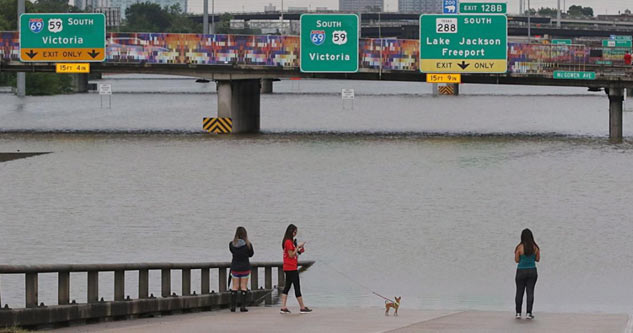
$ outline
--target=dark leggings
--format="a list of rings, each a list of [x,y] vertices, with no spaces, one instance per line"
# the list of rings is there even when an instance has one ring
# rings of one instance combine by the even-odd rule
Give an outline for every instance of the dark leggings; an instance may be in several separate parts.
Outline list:
[[[294,283],[294,287],[295,295],[297,298],[302,296],[300,288],[300,283],[298,271],[294,270],[296,271],[284,271],[285,275],[285,285],[284,289],[282,293],[286,295],[287,296],[292,284],[293,285]]]
[[[516,290],[516,296],[515,300],[516,308],[516,313],[521,313],[524,292],[528,293],[527,294],[527,313],[532,313],[533,304],[534,300],[534,291],[538,276],[536,268],[529,269],[517,269],[515,280],[517,289]]]

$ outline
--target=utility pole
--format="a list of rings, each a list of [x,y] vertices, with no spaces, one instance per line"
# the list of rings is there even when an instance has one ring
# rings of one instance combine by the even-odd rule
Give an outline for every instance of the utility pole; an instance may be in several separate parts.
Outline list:
[[[208,35],[209,34],[208,17],[208,0],[203,0],[203,33],[204,35]]]
[[[527,0],[527,9],[528,15],[527,19],[528,23],[528,44],[531,43],[531,11],[530,0]]]
[[[561,26],[561,0],[558,0],[558,4],[557,19],[557,28],[560,28]]]
[[[211,33],[214,34],[216,33],[215,21],[215,17],[214,4],[215,0],[212,0],[212,4],[211,19],[212,23],[211,24]]]
[[[519,0],[519,15],[523,15],[524,13],[524,7],[523,9],[524,0]]]
[[[20,97],[24,97],[26,88],[25,87],[26,80],[25,79],[25,73],[23,72],[18,72],[17,75],[16,87],[17,89],[17,96]],[[20,15],[24,13],[25,11],[25,0],[18,0],[17,13],[17,22],[21,21],[20,20]]]

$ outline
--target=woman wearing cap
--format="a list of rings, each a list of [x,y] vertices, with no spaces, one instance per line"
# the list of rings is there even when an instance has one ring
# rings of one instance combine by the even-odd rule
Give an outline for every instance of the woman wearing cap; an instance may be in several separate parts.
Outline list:
[[[240,290],[241,301],[240,312],[247,312],[246,305],[247,298],[248,282],[251,271],[251,268],[249,260],[254,254],[252,243],[248,239],[246,228],[239,226],[236,230],[234,238],[229,244],[229,249],[232,254],[231,271],[232,283],[230,308],[231,312],[235,312],[236,307],[238,290]]]

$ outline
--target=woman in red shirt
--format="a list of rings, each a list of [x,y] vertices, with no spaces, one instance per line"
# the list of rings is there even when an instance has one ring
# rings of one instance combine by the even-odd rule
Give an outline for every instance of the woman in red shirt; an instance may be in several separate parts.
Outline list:
[[[282,242],[283,254],[283,268],[285,275],[285,287],[281,295],[282,305],[280,312],[282,314],[289,314],[290,312],[286,306],[288,293],[292,284],[294,287],[295,295],[300,306],[300,313],[309,313],[313,311],[304,305],[300,288],[300,283],[298,269],[298,255],[304,252],[305,241],[297,245],[294,239],[297,233],[297,227],[291,223],[287,228]]]

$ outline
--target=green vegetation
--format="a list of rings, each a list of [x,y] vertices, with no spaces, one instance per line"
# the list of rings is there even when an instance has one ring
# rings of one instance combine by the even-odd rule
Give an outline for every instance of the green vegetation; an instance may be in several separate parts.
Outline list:
[[[48,95],[63,94],[72,92],[72,77],[69,75],[50,73],[26,73],[26,95]],[[0,73],[0,86],[9,86],[16,87],[16,73]]]
[[[568,10],[567,13],[569,17],[579,18],[586,17],[592,17],[594,16],[594,12],[592,8],[590,7],[584,7],[577,5],[571,5]]]
[[[9,327],[7,328],[0,328],[0,333],[27,333],[30,331],[21,328],[13,327]]]
[[[158,4],[146,2],[132,4],[126,11],[126,23],[121,29],[121,31],[136,32],[161,32],[184,33],[198,33],[202,31],[202,26],[192,21],[182,10],[180,5],[176,4],[169,7],[165,7],[161,8]]]
[[[26,73],[26,93],[29,95],[49,95],[67,93],[71,92],[71,88],[72,80],[71,76],[51,73]],[[25,4],[26,12],[54,13],[67,12],[82,12],[76,7],[68,5],[68,0],[39,0],[36,4],[26,0]],[[17,30],[17,0],[0,0],[0,8],[3,8],[0,12],[0,31],[8,31]],[[0,86],[16,86],[16,73],[0,73]],[[0,331],[1,333],[6,331]]]

